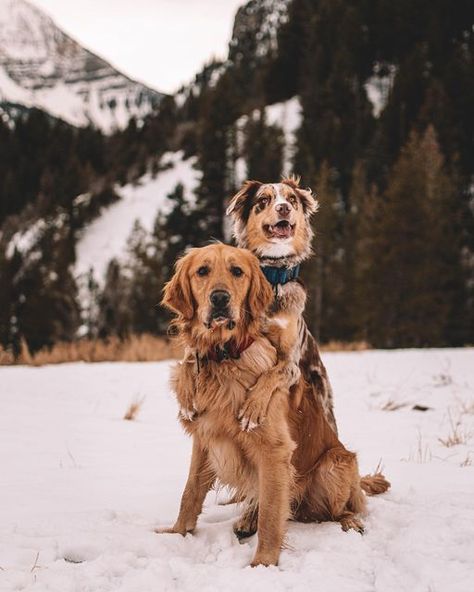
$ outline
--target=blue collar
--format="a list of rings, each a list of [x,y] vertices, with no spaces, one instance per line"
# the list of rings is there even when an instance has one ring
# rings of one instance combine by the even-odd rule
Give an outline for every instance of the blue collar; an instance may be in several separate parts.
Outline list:
[[[261,269],[266,278],[273,286],[285,284],[292,280],[296,279],[299,275],[300,265],[291,268],[279,267],[266,266],[262,266]]]

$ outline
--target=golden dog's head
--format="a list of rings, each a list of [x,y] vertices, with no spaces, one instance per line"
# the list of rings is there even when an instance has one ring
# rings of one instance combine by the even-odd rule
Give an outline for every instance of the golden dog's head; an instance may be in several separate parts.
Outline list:
[[[227,210],[234,220],[234,233],[237,239],[239,246],[247,248],[260,257],[274,259],[293,257],[299,262],[306,258],[311,252],[311,241],[313,233],[309,222],[311,214],[317,210],[318,205],[310,189],[305,190],[299,187],[299,179],[294,177],[283,179],[281,183],[263,184],[257,181],[246,181],[239,192],[233,197]]]
[[[221,244],[215,244],[205,247],[192,249],[177,262],[174,276],[165,286],[162,304],[178,315],[174,324],[195,342],[213,344],[222,343],[232,338],[238,341],[257,331],[261,318],[271,303],[273,295],[271,288],[260,269],[258,259],[248,251]]]

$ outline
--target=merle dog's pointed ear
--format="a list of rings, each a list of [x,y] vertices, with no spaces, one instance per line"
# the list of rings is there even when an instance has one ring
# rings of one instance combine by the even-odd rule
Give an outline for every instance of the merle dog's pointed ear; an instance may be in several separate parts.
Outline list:
[[[262,183],[254,180],[246,180],[243,184],[240,190],[233,196],[227,209],[226,213],[234,218],[234,220],[238,220],[247,221],[251,208],[253,204],[253,200]]]
[[[297,188],[296,192],[300,199],[302,203],[305,214],[309,216],[316,212],[319,208],[319,203],[315,197],[311,189],[305,189]]]
[[[282,179],[282,183],[286,184],[293,189],[300,199],[305,213],[305,215],[309,216],[316,212],[319,208],[319,204],[314,195],[311,188],[303,189],[300,186],[300,177],[295,175],[290,176]]]

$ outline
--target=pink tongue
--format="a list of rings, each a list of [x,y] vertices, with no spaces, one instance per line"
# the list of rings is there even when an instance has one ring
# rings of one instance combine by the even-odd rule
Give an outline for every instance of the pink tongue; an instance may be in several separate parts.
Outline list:
[[[284,225],[286,226],[274,226],[272,230],[273,230],[273,234],[278,237],[285,238],[289,236],[290,234],[291,227],[288,225]]]

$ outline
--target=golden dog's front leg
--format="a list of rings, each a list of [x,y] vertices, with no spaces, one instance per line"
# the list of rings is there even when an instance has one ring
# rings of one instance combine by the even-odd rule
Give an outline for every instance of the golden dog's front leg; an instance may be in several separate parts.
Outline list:
[[[195,360],[195,355],[192,351],[188,349],[185,354],[184,359],[180,362],[172,369],[171,378],[171,386],[176,395],[179,406],[179,417],[186,421],[193,421],[197,414],[195,403],[196,390],[195,385],[196,381]]]
[[[179,515],[174,526],[170,528],[156,529],[156,533],[177,533],[185,536],[188,532],[192,532],[196,525],[198,517],[202,510],[203,503],[206,495],[212,486],[215,480],[215,474],[210,468],[208,462],[208,454],[202,447],[198,438],[194,435],[191,464],[187,481],[181,500]]]
[[[251,563],[252,566],[265,565],[277,565],[286,528],[286,523],[290,514],[290,496],[292,480],[291,456],[294,446],[290,439],[284,437],[277,440],[272,447],[265,447],[261,454],[258,468],[259,476],[258,532],[258,544],[256,553]]]
[[[260,376],[255,385],[248,391],[248,395],[240,410],[238,417],[242,431],[250,431],[260,426],[266,419],[271,398],[277,389],[287,391],[300,379],[300,370],[298,364],[285,360],[278,363],[270,370],[266,373]]]

